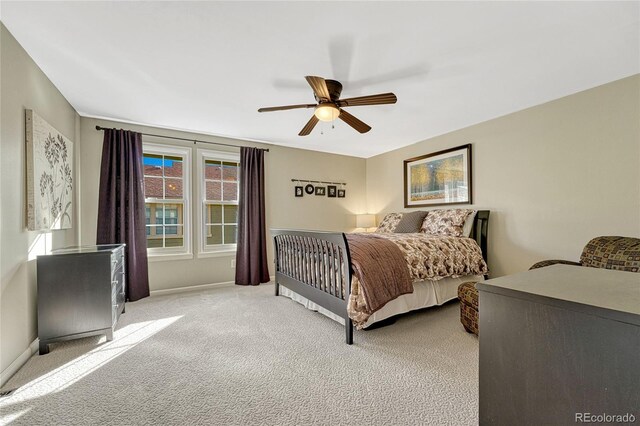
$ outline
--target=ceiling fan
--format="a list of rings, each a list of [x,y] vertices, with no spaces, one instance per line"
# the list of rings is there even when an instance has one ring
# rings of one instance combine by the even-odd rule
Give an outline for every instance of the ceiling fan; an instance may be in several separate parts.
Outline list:
[[[387,93],[357,97],[344,99],[339,99],[343,87],[341,83],[337,81],[315,76],[306,76],[305,78],[313,90],[317,104],[303,104],[260,108],[257,112],[266,112],[305,108],[315,108],[314,114],[299,133],[299,136],[308,136],[319,121],[324,121],[329,122],[339,118],[360,133],[366,133],[372,128],[343,109],[344,107],[389,104],[393,104],[397,102],[397,97],[392,93]]]

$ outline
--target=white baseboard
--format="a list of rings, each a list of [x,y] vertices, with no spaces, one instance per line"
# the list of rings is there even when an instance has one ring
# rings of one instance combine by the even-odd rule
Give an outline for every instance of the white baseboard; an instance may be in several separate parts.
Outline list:
[[[172,294],[193,291],[210,289],[222,287],[226,287],[231,286],[235,284],[232,280],[227,282],[224,282],[207,284],[181,287],[165,289],[155,290],[150,291],[150,296],[156,296]]]
[[[150,291],[150,297],[164,295],[173,294],[192,291],[212,289],[214,288],[227,287],[235,285],[235,281],[229,281],[225,282],[207,284],[181,287],[166,289],[154,290]],[[275,276],[270,276],[271,281],[275,280]]]
[[[4,370],[0,374],[0,387],[4,386],[5,383],[27,362],[31,356],[37,352],[39,348],[39,340],[37,337],[22,354],[16,359]]]

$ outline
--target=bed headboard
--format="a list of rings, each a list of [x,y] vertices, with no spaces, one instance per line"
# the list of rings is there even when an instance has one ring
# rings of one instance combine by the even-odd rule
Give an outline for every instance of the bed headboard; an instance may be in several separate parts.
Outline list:
[[[487,243],[488,227],[490,211],[488,210],[478,210],[474,222],[470,237],[475,239],[481,249],[484,260],[487,262]]]

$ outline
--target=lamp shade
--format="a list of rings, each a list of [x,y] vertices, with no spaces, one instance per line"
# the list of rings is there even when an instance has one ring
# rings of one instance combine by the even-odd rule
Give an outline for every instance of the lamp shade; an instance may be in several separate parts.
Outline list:
[[[375,227],[375,215],[371,214],[360,214],[356,215],[356,224],[357,228],[370,228]]]

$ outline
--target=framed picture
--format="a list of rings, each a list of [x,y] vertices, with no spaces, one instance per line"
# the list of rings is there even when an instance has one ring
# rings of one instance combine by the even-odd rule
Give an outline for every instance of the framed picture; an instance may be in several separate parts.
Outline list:
[[[314,193],[314,185],[310,184],[307,184],[305,187],[305,192],[310,195]]]
[[[315,195],[318,196],[325,196],[326,188],[322,186],[316,186],[315,189]]]
[[[346,192],[344,189],[338,189],[337,192],[337,197],[340,198],[345,198]]]
[[[295,197],[303,197],[303,187],[301,186],[295,186]]]
[[[74,162],[73,143],[32,110],[25,109],[27,185],[27,229],[32,230],[47,230],[67,229],[71,228],[73,223],[73,196]]]
[[[455,204],[471,204],[472,200],[471,161],[471,144],[465,145],[409,159],[404,161],[404,207],[410,207],[444,205]]]
[[[335,198],[337,195],[337,186],[332,185],[328,185],[330,186],[327,186],[327,197],[331,197]]]

